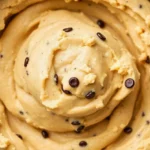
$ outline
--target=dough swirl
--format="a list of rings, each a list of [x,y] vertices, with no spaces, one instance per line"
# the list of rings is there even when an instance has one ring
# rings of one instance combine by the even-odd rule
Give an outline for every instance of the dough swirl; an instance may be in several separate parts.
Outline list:
[[[149,110],[150,70],[150,3],[148,0],[139,0],[135,1],[121,0],[66,1],[60,0],[40,0],[26,1],[22,0],[18,1],[13,0],[7,1],[1,0],[0,5],[0,94],[0,148],[11,150],[40,150],[44,149],[59,150],[98,150],[102,149],[111,150],[150,150],[150,114]]]

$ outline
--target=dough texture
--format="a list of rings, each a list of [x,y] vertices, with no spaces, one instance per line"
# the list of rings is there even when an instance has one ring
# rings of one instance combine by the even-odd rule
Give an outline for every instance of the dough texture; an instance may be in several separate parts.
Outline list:
[[[0,149],[5,150],[150,150],[150,0],[61,0],[1,0],[0,3]]]

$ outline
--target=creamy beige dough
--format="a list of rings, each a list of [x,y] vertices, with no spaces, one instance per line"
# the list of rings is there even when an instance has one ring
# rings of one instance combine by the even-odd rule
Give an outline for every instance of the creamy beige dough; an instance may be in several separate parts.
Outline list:
[[[70,1],[72,0],[33,0],[29,1],[21,0],[1,0],[0,3],[0,149],[5,150],[105,150],[150,150],[150,0],[82,0]]]

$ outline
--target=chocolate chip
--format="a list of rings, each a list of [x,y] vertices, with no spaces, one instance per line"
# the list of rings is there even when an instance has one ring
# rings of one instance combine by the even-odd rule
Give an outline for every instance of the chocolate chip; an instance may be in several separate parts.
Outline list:
[[[62,90],[65,94],[70,95],[72,94],[70,91],[66,90],[63,89],[63,85],[61,85]]]
[[[67,90],[63,90],[64,93],[68,95],[71,95],[71,92]]]
[[[132,88],[133,87],[135,83],[133,79],[132,78],[128,78],[125,82],[125,86],[128,88]]]
[[[67,27],[69,28],[64,28],[63,31],[68,32],[72,31],[74,29],[71,27]]]
[[[94,91],[90,91],[84,96],[88,99],[90,99],[94,98],[96,93]]]
[[[15,134],[21,139],[23,139],[21,135],[19,134]]]
[[[70,120],[68,118],[64,120],[67,122]]]
[[[130,134],[132,132],[132,128],[130,127],[126,127],[124,130],[125,133]]]
[[[147,64],[150,64],[150,57],[148,55],[145,61]]]
[[[79,86],[79,82],[78,78],[74,77],[72,77],[71,79],[70,77],[69,84],[70,86],[74,88],[78,87]]]
[[[81,123],[79,121],[75,120],[74,122],[73,120],[71,124],[74,125],[80,125]]]
[[[147,119],[146,124],[149,125],[150,123],[149,119],[148,121]]]
[[[56,73],[54,76],[54,80],[57,86],[59,79],[57,74]]]
[[[24,115],[24,112],[23,111],[19,111],[20,114],[23,115]]]
[[[109,116],[105,118],[107,119],[105,120],[110,120],[110,116]]]
[[[41,132],[43,137],[46,138],[50,137],[49,136],[49,134],[46,130],[42,130],[42,132]]]
[[[97,36],[103,41],[106,41],[106,37],[102,34],[99,32],[97,32]]]
[[[142,115],[143,118],[145,116],[145,112],[142,112],[141,116]]]
[[[105,22],[104,21],[99,19],[97,22],[97,24],[100,26],[98,27],[104,28],[105,26]]]
[[[142,8],[144,6],[141,4],[140,3],[139,8]]]
[[[85,141],[81,141],[79,144],[79,146],[83,147],[87,146],[87,142]]]
[[[86,126],[83,125],[79,126],[75,132],[77,133],[81,133],[81,132],[85,127]]]
[[[24,67],[28,67],[27,66],[29,62],[29,57],[26,57],[24,63]]]
[[[3,58],[3,56],[4,55],[0,54],[0,58]]]

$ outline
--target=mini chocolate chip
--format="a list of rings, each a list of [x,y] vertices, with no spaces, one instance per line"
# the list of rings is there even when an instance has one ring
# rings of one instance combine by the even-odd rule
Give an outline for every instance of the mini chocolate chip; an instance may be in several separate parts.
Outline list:
[[[142,112],[141,116],[142,115],[143,118],[145,116],[145,112]]]
[[[68,32],[72,31],[74,29],[71,27],[67,27],[69,28],[64,28],[63,31]]]
[[[85,141],[81,141],[79,144],[79,146],[83,147],[87,146],[87,142]]]
[[[132,78],[128,78],[125,82],[125,86],[128,88],[132,88],[133,87],[135,83],[133,79]]]
[[[150,123],[149,119],[148,121],[147,119],[146,124],[149,125]]]
[[[103,41],[106,41],[106,37],[102,34],[99,32],[97,32],[97,36]]]
[[[23,115],[24,115],[24,112],[23,111],[19,111],[20,114]]]
[[[93,134],[93,137],[98,136],[95,134]]]
[[[96,93],[94,91],[90,91],[84,96],[88,99],[90,99],[94,98]]]
[[[23,139],[21,135],[19,134],[15,134],[21,139]]]
[[[109,116],[105,118],[108,120],[110,120],[110,116]]]
[[[148,55],[145,61],[147,64],[150,64],[150,57]]]
[[[61,85],[62,90],[65,94],[70,95],[72,94],[70,91],[66,90],[63,89],[63,85]]]
[[[71,95],[71,92],[67,90],[63,90],[64,93],[68,95]]]
[[[130,134],[132,132],[132,128],[130,127],[126,127],[125,129],[124,127],[124,132],[128,134]]]
[[[42,130],[42,132],[41,132],[43,137],[46,138],[50,137],[49,136],[49,134],[46,130]]]
[[[29,57],[26,57],[24,63],[24,67],[28,67],[27,66],[29,62]]]
[[[0,58],[3,58],[3,56],[4,55],[0,54]]]
[[[57,74],[56,73],[54,76],[54,80],[57,86],[59,79]]]
[[[81,132],[85,127],[86,126],[83,125],[79,126],[75,132],[77,133],[81,133]]]
[[[97,24],[100,26],[98,27],[104,28],[105,26],[105,22],[103,20],[99,19],[97,22]]]
[[[71,124],[74,125],[80,125],[81,123],[79,121],[75,120],[74,122],[73,120]]]
[[[144,6],[141,4],[140,3],[139,8],[142,8]]]
[[[70,120],[68,118],[64,120],[67,122]]]
[[[78,78],[74,77],[72,77],[71,79],[70,77],[69,84],[70,86],[74,88],[78,87],[79,86],[79,82]]]

